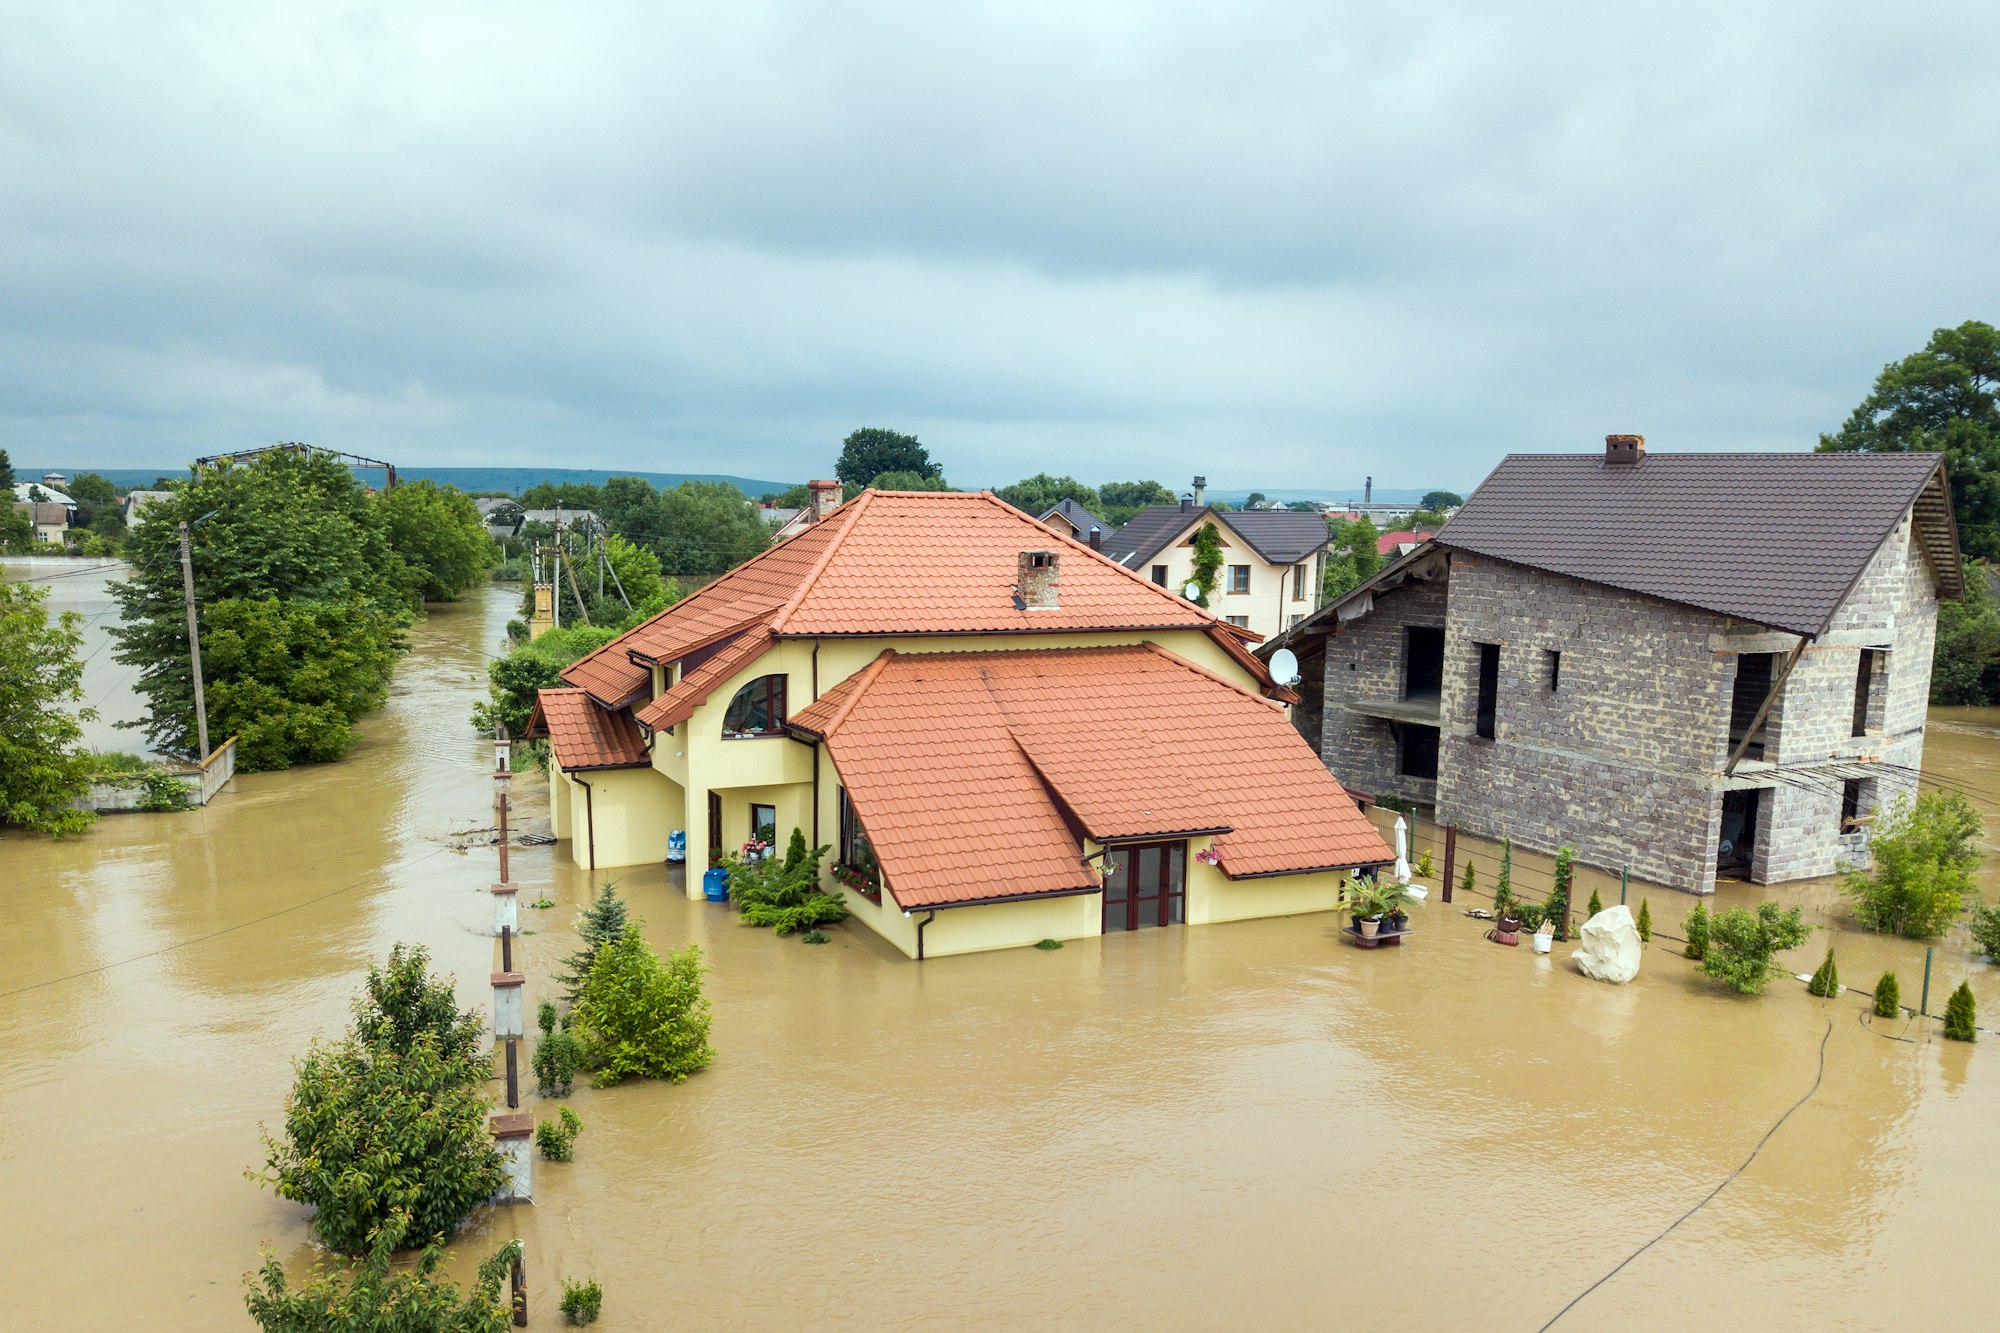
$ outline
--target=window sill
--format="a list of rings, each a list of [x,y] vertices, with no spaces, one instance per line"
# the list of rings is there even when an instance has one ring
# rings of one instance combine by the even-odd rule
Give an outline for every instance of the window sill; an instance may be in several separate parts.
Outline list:
[[[726,731],[722,733],[722,739],[729,740],[748,740],[782,738],[787,734],[783,730],[775,731],[745,732],[734,732]]]

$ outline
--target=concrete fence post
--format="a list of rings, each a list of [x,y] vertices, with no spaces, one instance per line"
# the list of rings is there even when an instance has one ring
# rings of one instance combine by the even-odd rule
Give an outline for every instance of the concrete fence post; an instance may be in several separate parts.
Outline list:
[[[519,1039],[525,1035],[523,1020],[523,990],[526,976],[517,972],[494,972],[491,977],[494,994],[494,1035],[496,1040]]]
[[[518,886],[504,883],[492,885],[490,891],[493,897],[495,912],[494,933],[496,937],[509,933],[518,933]]]
[[[503,1160],[504,1179],[502,1185],[490,1201],[496,1203],[533,1202],[533,1146],[534,1116],[526,1112],[494,1113],[489,1118],[489,1127]]]

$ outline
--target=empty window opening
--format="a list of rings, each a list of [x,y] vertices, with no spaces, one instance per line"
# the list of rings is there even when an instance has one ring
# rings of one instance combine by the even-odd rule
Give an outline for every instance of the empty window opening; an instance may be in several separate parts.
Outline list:
[[[1853,737],[1862,737],[1868,733],[1878,653],[1873,649],[1860,649],[1855,686],[1852,731]]]
[[[1843,782],[1840,818],[1840,832],[1844,834],[1857,831],[1871,823],[1875,804],[1875,779],[1849,779]]]
[[[1163,587],[1167,586],[1169,570],[1167,564],[1154,564],[1151,568],[1151,574],[1152,580],[1155,584]]]
[[[1559,690],[1562,653],[1557,650],[1548,650],[1545,655],[1547,662],[1547,681],[1549,691],[1554,692]]]
[[[1435,700],[1440,697],[1444,668],[1445,636],[1442,628],[1408,626],[1405,630],[1404,683],[1403,698],[1419,700]]]
[[[1245,564],[1228,566],[1229,580],[1228,592],[1232,594],[1246,594],[1250,593],[1251,566]]]
[[[1398,728],[1399,752],[1398,770],[1401,775],[1422,779],[1435,779],[1437,775],[1439,744],[1439,728],[1414,724],[1400,724]]]
[[[1745,757],[1757,760],[1764,758],[1769,711],[1752,736],[1750,729],[1770,692],[1776,660],[1773,654],[1742,654],[1737,658],[1737,671],[1731,703],[1729,740],[1732,752],[1749,736],[1749,743],[1744,750]]]
[[[1475,724],[1476,735],[1483,739],[1492,740],[1496,738],[1497,702],[1500,658],[1500,645],[1480,643],[1476,645],[1478,653],[1478,670]]]

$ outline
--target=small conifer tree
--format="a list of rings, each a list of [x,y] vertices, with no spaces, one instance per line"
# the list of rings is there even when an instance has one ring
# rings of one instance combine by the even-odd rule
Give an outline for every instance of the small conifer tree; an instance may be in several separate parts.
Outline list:
[[[1962,981],[1948,999],[1943,1030],[1943,1035],[1948,1039],[1966,1042],[1977,1041],[1976,1022],[1976,1003],[1968,981]]]
[[[1649,904],[1649,900],[1642,898],[1642,903],[1636,921],[1637,932],[1643,943],[1650,942],[1652,930],[1652,922]]]
[[[1813,975],[1809,985],[1809,993],[1816,997],[1829,998],[1837,996],[1840,992],[1834,948],[1830,945],[1822,963]]]
[[[1502,845],[1502,859],[1495,894],[1495,911],[1498,916],[1508,916],[1516,906],[1511,881],[1511,839],[1505,839]]]
[[[1594,888],[1589,899],[1586,920],[1599,914],[1604,909],[1599,894]]]
[[[583,947],[564,960],[565,971],[557,976],[565,987],[565,999],[572,1005],[577,1003],[584,980],[590,975],[599,948],[622,937],[627,927],[629,915],[627,902],[615,892],[616,881],[605,881],[595,899],[578,914],[577,928]]]
[[[1685,920],[1686,943],[1683,954],[1690,959],[1699,961],[1705,957],[1709,939],[1709,915],[1704,904],[1698,904]]]
[[[1476,888],[1476,874],[1473,862],[1468,858],[1459,886],[1460,892],[1474,892]]]
[[[1893,971],[1883,973],[1874,990],[1872,1011],[1875,1016],[1889,1018],[1898,1016],[1900,1009],[1899,983]]]

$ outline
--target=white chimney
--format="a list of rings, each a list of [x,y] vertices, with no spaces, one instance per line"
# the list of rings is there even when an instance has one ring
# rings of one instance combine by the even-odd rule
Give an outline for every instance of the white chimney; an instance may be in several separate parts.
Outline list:
[[[1196,509],[1205,506],[1205,496],[1206,480],[1205,476],[1197,475],[1192,479],[1192,492],[1193,504]]]

